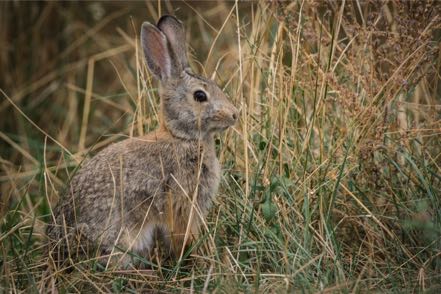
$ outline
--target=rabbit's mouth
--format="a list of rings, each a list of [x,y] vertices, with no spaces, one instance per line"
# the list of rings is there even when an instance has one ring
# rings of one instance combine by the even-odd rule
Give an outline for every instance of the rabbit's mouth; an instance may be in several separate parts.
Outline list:
[[[230,127],[231,127],[231,125],[227,125],[225,126],[217,126],[212,129],[212,132],[222,132],[226,130]]]

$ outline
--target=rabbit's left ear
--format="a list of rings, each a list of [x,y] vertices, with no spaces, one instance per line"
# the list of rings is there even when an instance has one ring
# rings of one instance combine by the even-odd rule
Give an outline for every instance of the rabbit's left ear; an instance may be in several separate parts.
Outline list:
[[[167,44],[167,40],[165,35],[155,26],[147,22],[144,22],[141,28],[141,42],[145,58],[147,62],[147,65],[151,73],[159,80],[164,81],[172,76],[174,67],[172,56]]]
[[[189,68],[186,49],[185,32],[184,26],[179,20],[172,16],[168,15],[163,15],[159,20],[157,26],[165,35],[174,54],[174,56],[181,66],[183,70]]]

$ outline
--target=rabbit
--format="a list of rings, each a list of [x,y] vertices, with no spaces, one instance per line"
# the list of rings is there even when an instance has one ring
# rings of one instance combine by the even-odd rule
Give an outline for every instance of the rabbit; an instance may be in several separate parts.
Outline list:
[[[54,209],[52,219],[47,229],[53,257],[59,252],[59,259],[67,258],[66,250],[73,256],[74,243],[94,248],[103,256],[116,256],[116,261],[124,266],[131,262],[130,251],[149,260],[156,245],[161,244],[169,256],[177,257],[198,233],[202,222],[211,207],[220,182],[221,170],[215,151],[214,134],[233,126],[238,119],[238,111],[214,81],[193,73],[189,65],[186,52],[185,31],[183,24],[174,16],[163,15],[155,26],[148,22],[143,23],[141,29],[141,43],[147,66],[152,75],[159,81],[160,109],[159,128],[144,136],[130,138],[108,146],[86,162],[71,179],[65,194]],[[116,262],[109,257],[104,262]]]

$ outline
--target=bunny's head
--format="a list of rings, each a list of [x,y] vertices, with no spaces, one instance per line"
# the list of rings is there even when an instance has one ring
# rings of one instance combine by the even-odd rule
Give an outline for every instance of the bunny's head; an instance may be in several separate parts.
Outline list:
[[[173,136],[184,139],[198,139],[203,138],[234,125],[238,117],[238,111],[228,100],[226,96],[213,80],[208,79],[193,73],[188,64],[185,41],[185,31],[182,23],[174,17],[166,15],[160,18],[156,26],[144,21],[141,31],[141,42],[149,71],[161,82],[160,91],[163,123]]]

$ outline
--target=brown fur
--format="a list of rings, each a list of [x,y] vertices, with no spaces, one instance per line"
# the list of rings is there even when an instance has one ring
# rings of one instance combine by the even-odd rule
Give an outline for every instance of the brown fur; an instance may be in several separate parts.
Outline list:
[[[202,221],[208,212],[220,182],[220,168],[215,152],[213,134],[234,124],[237,118],[237,111],[214,82],[193,74],[188,67],[184,44],[179,43],[183,38],[184,30],[182,24],[172,16],[164,16],[159,23],[164,32],[149,23],[144,23],[141,32],[144,51],[149,69],[161,82],[160,92],[161,100],[161,125],[159,129],[142,137],[131,138],[109,146],[84,164],[71,180],[66,194],[54,210],[54,221],[50,224],[47,231],[52,245],[50,253],[59,253],[55,258],[61,260],[67,256],[66,251],[70,251],[74,240],[100,254],[120,252],[112,261],[122,260],[123,266],[131,260],[126,253],[130,251],[148,258],[158,240],[166,247],[161,249],[177,257],[198,231]],[[204,90],[208,98],[205,102],[194,101],[193,95],[196,90]]]

